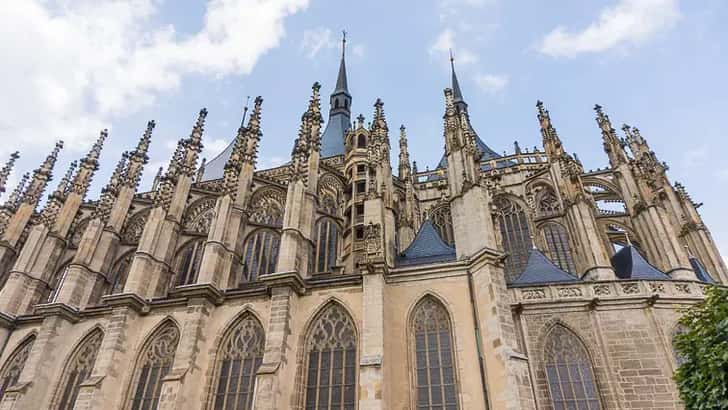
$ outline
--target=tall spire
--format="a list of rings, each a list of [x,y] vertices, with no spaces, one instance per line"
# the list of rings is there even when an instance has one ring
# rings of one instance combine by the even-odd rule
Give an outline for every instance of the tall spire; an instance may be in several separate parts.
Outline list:
[[[15,162],[19,157],[19,152],[17,151],[11,154],[10,158],[6,164],[0,171],[0,194],[5,192],[5,186],[7,182],[8,177],[13,167]]]
[[[147,154],[151,141],[152,132],[156,125],[155,121],[151,120],[147,124],[145,131],[139,141],[135,150],[129,153],[126,163],[126,167],[123,172],[123,177],[120,182],[127,187],[136,188],[140,181],[144,165],[148,162],[149,158]]]
[[[561,141],[555,129],[552,124],[549,111],[544,106],[542,101],[538,100],[536,105],[538,113],[537,115],[540,125],[544,149],[549,156],[554,159],[563,155],[564,151]]]
[[[614,167],[627,162],[627,157],[624,149],[625,143],[619,139],[614,128],[613,128],[609,117],[603,111],[602,106],[597,104],[594,108],[596,115],[596,120],[598,125],[602,132],[603,142],[605,152],[607,153],[610,161],[610,165]]]
[[[338,74],[337,79],[336,87],[334,91],[334,94],[341,92],[348,93],[348,86],[346,69],[345,60],[346,38],[346,31],[342,31],[342,51],[339,70]]]
[[[345,60],[346,37],[346,33],[344,30],[342,40],[342,51],[339,69],[335,88],[333,92],[330,96],[330,103],[329,118],[324,131],[321,137],[321,157],[329,157],[339,155],[343,155],[345,152],[344,135],[351,126],[351,109],[352,97],[348,89],[348,84]]]
[[[410,158],[408,150],[408,142],[406,132],[406,127],[402,124],[400,128],[399,146],[400,150],[399,155],[399,179],[405,181],[409,179],[411,175],[411,171]]]
[[[84,196],[90,185],[93,176],[96,170],[98,170],[99,166],[98,160],[104,143],[108,135],[108,131],[104,128],[100,133],[99,137],[85,157],[81,159],[78,172],[73,180],[71,187],[73,191],[82,196]]]
[[[454,64],[454,57],[451,48],[450,50],[451,74],[452,79],[451,80],[451,87],[453,91],[453,99],[455,104],[460,108],[467,108],[467,103],[465,103],[459,84],[459,82],[455,71]]]

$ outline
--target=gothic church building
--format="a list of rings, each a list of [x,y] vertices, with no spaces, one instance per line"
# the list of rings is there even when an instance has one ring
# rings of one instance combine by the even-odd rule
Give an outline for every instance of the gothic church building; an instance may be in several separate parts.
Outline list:
[[[37,207],[51,176],[61,144],[10,193],[0,212],[0,410],[22,409],[207,410],[230,409],[682,409],[672,374],[678,364],[672,345],[680,310],[702,300],[705,287],[728,283],[728,271],[686,188],[669,180],[663,164],[636,127],[624,126],[619,133],[601,107],[595,106],[596,123],[610,167],[586,172],[577,157],[568,153],[543,102],[535,106],[543,147],[500,155],[487,146],[474,127],[453,66],[451,86],[444,90],[443,157],[434,169],[420,172],[409,156],[406,129],[390,130],[381,99],[375,102],[371,118],[353,117],[343,53],[337,80],[328,102],[328,119],[324,121],[319,84],[315,83],[300,122],[289,163],[272,169],[256,169],[256,156],[263,134],[264,100],[258,96],[226,151],[207,163],[199,160],[207,111],[202,108],[188,138],[182,138],[149,192],[136,192],[156,123],[150,120],[136,146],[123,153],[98,199],[85,198],[108,132],[102,131],[93,148],[60,179],[38,212]],[[16,154],[0,172],[0,187],[3,191]],[[391,137],[398,138],[398,162],[393,173]]]

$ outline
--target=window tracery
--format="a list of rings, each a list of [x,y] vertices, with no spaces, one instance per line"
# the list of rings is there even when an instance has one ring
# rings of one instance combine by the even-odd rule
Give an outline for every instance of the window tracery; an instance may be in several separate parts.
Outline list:
[[[509,255],[505,262],[505,273],[507,281],[511,281],[518,277],[525,268],[527,264],[529,251],[532,247],[532,242],[526,214],[522,207],[515,202],[505,197],[501,196],[496,198],[493,203],[496,209],[495,215],[499,226],[503,248]]]
[[[252,209],[252,212],[249,218],[249,221],[257,224],[275,226],[281,226],[284,214],[284,210],[282,205],[272,197],[262,197],[256,201],[255,205]]]
[[[145,210],[134,215],[127,221],[122,230],[121,235],[122,242],[128,244],[135,244],[139,242],[149,215],[149,211]]]
[[[576,270],[574,264],[567,231],[562,225],[550,222],[545,224],[544,224],[542,228],[551,260],[559,266],[563,270],[569,272],[575,272]]]
[[[430,295],[419,302],[413,313],[412,327],[414,359],[416,409],[442,409],[453,410],[458,409],[457,390],[454,366],[454,358],[449,315],[444,306]]]
[[[537,210],[538,208],[538,215],[541,217],[548,217],[555,216],[560,214],[560,206],[558,198],[554,192],[549,188],[544,188],[538,197]]]
[[[205,241],[204,239],[196,239],[185,245],[183,249],[178,254],[176,262],[176,286],[186,285],[195,283],[197,280],[201,264]]]
[[[31,336],[21,343],[11,355],[4,366],[0,375],[0,401],[2,400],[8,388],[16,384],[24,367],[33,345],[35,337]]]
[[[71,358],[64,373],[59,386],[62,393],[59,404],[58,410],[73,410],[82,382],[86,380],[92,371],[103,337],[103,333],[97,329],[88,335]]]
[[[574,333],[560,325],[555,325],[546,337],[544,352],[544,361],[551,399],[555,410],[567,409],[586,410],[601,409],[600,399],[590,359],[584,345]]]
[[[113,270],[113,279],[110,285],[110,294],[115,294],[122,293],[124,289],[125,285],[131,266],[134,256],[134,252],[129,252],[117,262]]]
[[[250,234],[244,246],[243,263],[243,274],[240,282],[245,283],[254,281],[259,277],[266,274],[274,273],[280,248],[280,234],[270,229],[260,229]]]
[[[171,322],[167,322],[159,328],[147,343],[139,357],[133,385],[133,395],[131,399],[131,410],[156,409],[161,395],[162,380],[169,372],[173,363],[174,357],[179,340],[179,329]]]
[[[430,218],[434,226],[440,235],[441,239],[446,243],[452,246],[454,245],[454,237],[451,212],[450,207],[446,205],[440,205],[431,210],[430,214]]]
[[[245,410],[252,408],[253,391],[255,384],[256,373],[262,362],[264,351],[265,338],[262,325],[251,314],[247,314],[238,321],[221,346],[219,365],[218,366],[213,409],[218,410],[226,409]]]
[[[305,410],[326,409],[354,409],[356,405],[357,340],[356,330],[353,321],[343,307],[333,302],[325,308],[318,316],[309,332],[306,344],[307,358],[307,366],[305,400]]]
[[[314,258],[315,264],[315,272],[319,273],[324,272],[330,272],[337,262],[337,257],[339,233],[339,227],[331,218],[322,218],[317,223],[314,230],[315,250]]]
[[[212,198],[206,198],[201,200],[200,200],[190,206],[185,216],[183,224],[185,231],[202,234],[207,234],[209,230],[215,215],[215,211],[216,199]]]

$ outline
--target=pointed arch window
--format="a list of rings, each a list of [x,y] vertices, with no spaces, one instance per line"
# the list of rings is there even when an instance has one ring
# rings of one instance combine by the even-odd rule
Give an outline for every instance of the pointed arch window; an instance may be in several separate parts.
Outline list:
[[[532,242],[526,214],[522,207],[515,202],[505,197],[497,197],[494,201],[496,212],[496,219],[498,222],[503,248],[510,255],[505,261],[505,273],[507,281],[511,281],[518,277],[526,267],[528,258],[529,251],[532,247]]]
[[[551,260],[557,264],[562,270],[573,273],[576,269],[574,264],[567,231],[561,224],[550,222],[543,225],[542,229],[546,242]]]
[[[280,247],[280,234],[270,229],[260,229],[250,234],[244,246],[243,263],[243,272],[242,283],[255,281],[260,276],[274,272]]]
[[[192,284],[196,282],[199,273],[205,241],[204,239],[197,239],[186,244],[182,250],[178,254],[176,262],[176,269],[177,273],[176,278],[176,286]]]
[[[442,205],[437,207],[430,212],[430,217],[434,226],[440,235],[441,239],[448,244],[452,246],[454,245],[454,237],[451,212],[450,207],[446,205]]]
[[[314,257],[315,265],[315,272],[319,273],[326,272],[331,272],[337,261],[339,230],[338,224],[332,218],[321,218],[317,223],[314,230],[315,246],[316,244]]]
[[[242,410],[251,409],[256,374],[262,362],[265,342],[263,327],[257,319],[250,314],[246,314],[236,323],[224,340],[220,348],[215,387],[214,403],[213,410],[220,410],[226,409]]]
[[[357,338],[355,326],[350,316],[340,304],[332,303],[325,308],[318,316],[313,324],[306,341],[307,365],[305,399],[305,410],[330,409],[356,409]]]
[[[558,215],[560,212],[560,207],[558,198],[551,188],[547,188],[542,191],[538,197],[538,213],[540,217],[549,217]]]
[[[67,365],[59,385],[59,393],[61,393],[58,410],[72,410],[81,387],[81,383],[87,379],[93,369],[96,359],[103,337],[103,332],[97,328],[83,340],[77,350],[73,355]]]
[[[601,409],[599,395],[590,358],[583,344],[574,333],[562,326],[557,325],[550,331],[545,340],[544,359],[547,379],[552,402],[554,409],[559,410],[563,409],[588,410]]]
[[[157,408],[161,394],[162,380],[169,372],[173,363],[174,357],[179,340],[179,331],[176,325],[171,322],[167,322],[158,329],[146,344],[139,357],[132,385],[131,410],[152,409]]]
[[[8,388],[16,384],[24,367],[33,345],[35,337],[31,336],[21,343],[7,360],[0,374],[0,401],[2,400]]]
[[[442,304],[431,296],[426,296],[416,307],[413,313],[412,328],[414,360],[413,359],[416,386],[415,391],[416,409],[442,409],[453,410],[458,409],[457,389],[455,375],[451,325],[448,312]]]

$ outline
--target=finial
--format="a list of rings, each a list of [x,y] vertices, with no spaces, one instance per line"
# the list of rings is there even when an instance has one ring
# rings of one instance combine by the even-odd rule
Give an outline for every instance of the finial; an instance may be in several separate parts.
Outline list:
[[[4,167],[0,171],[0,193],[5,192],[5,185],[15,163],[15,162],[19,157],[19,153],[20,152],[16,151],[11,154],[10,158]]]
[[[342,30],[342,58],[346,57],[345,56],[346,39],[346,35],[348,33],[344,30]]]
[[[160,166],[153,180],[152,186],[151,190],[154,191],[156,190],[160,181],[162,177],[163,171],[163,166]]]
[[[150,120],[147,124],[145,131],[139,141],[136,150],[135,154],[139,155],[141,154],[146,155],[151,141],[152,132],[156,125],[156,123],[154,120]]]
[[[19,182],[15,188],[11,193],[6,202],[6,206],[11,206],[14,210],[19,205],[22,198],[23,193],[30,177],[30,174],[27,172],[22,175],[22,176]]]
[[[101,130],[98,138],[87,155],[81,163],[86,163],[97,164],[103,145],[108,136],[108,130],[106,129]]]
[[[59,184],[56,191],[57,194],[64,195],[68,193],[70,188],[70,182],[72,178],[74,172],[78,164],[79,163],[75,160],[70,163],[65,175],[64,175]]]
[[[453,52],[452,48],[449,48],[449,52],[450,60],[451,64],[454,64],[454,59]]]
[[[246,96],[246,101],[244,106],[242,118],[240,127],[243,128],[244,126],[246,116],[248,109],[249,102],[250,100],[250,95]]]

